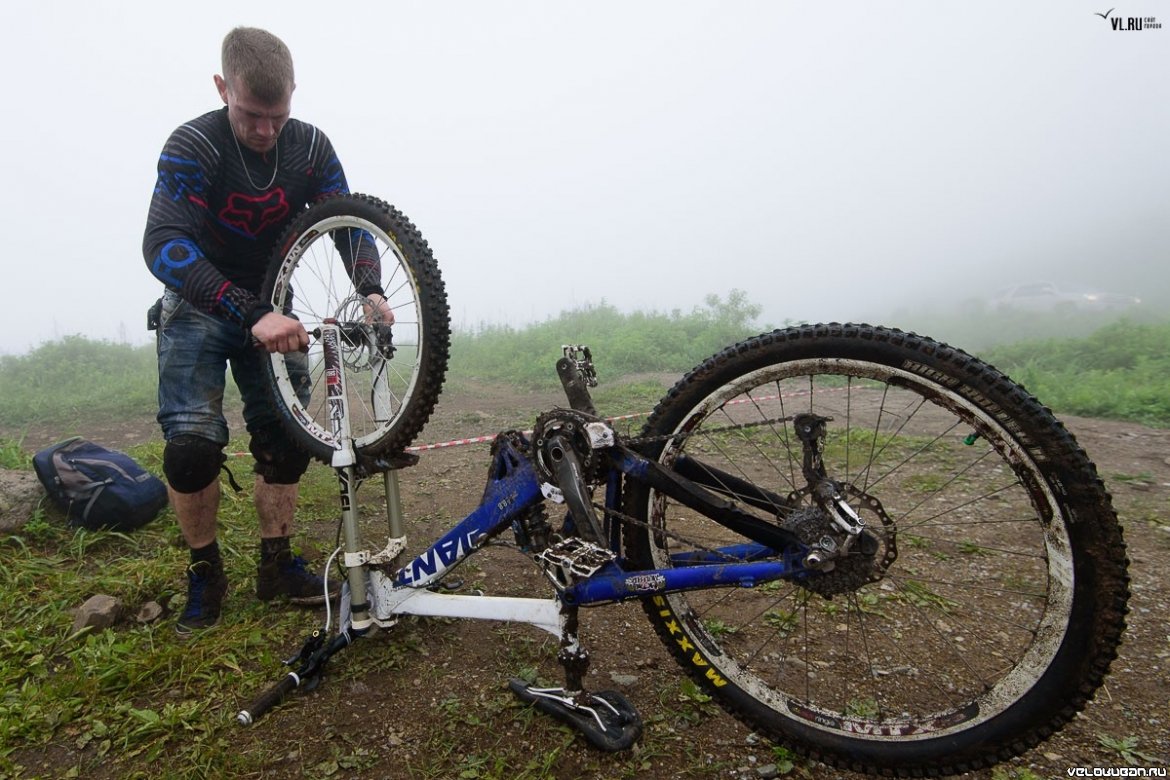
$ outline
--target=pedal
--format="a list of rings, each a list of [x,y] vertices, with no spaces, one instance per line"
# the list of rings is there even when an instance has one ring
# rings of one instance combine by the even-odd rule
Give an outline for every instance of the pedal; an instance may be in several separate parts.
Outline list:
[[[599,384],[593,362],[590,347],[583,345],[562,345],[562,351],[563,357],[572,363],[588,387],[595,387]]]
[[[569,537],[537,554],[535,558],[549,578],[558,589],[567,588],[591,576],[615,560],[617,555],[609,550],[576,537]]]
[[[587,701],[583,703],[560,688],[536,688],[519,679],[511,679],[509,687],[518,698],[534,705],[537,709],[558,719],[581,732],[589,743],[602,750],[614,752],[629,749],[642,733],[642,718],[630,701],[622,694],[616,691],[605,691],[579,694]]]

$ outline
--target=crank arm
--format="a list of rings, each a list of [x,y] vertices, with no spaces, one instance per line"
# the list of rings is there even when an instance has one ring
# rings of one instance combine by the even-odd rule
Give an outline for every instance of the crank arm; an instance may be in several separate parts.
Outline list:
[[[579,532],[595,544],[603,544],[605,540],[603,526],[593,509],[586,485],[582,468],[569,440],[559,433],[550,437],[545,445],[545,450],[548,460],[556,471],[557,482]]]
[[[310,690],[316,686],[325,665],[332,656],[352,643],[359,636],[346,631],[337,635],[327,644],[322,645],[318,640],[317,632],[309,639],[317,648],[306,657],[296,657],[302,662],[296,671],[287,673],[283,678],[255,699],[250,706],[237,714],[237,722],[244,726],[252,725],[271,709],[280,704],[286,695],[297,688],[303,688]],[[306,649],[302,649],[303,656]]]

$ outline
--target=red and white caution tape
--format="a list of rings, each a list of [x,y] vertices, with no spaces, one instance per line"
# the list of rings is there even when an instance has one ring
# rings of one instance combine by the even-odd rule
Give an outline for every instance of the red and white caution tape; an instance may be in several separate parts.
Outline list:
[[[405,451],[412,452],[417,452],[449,448],[493,441],[497,435],[485,435],[473,437],[458,439],[430,444],[407,447]],[[526,431],[529,435],[532,431]]]
[[[407,447],[406,452],[418,452],[462,446],[493,441],[497,435],[487,435],[460,439],[443,442]],[[644,412],[605,418],[610,422],[632,419],[648,414]],[[528,436],[532,434],[533,430],[524,430],[523,435]]]
[[[418,452],[438,450],[491,442],[496,438],[496,434],[455,439],[447,441],[407,447],[406,452]],[[780,399],[780,394],[759,397],[748,397],[729,401],[724,404],[728,406],[749,403],[754,403]],[[614,422],[634,419],[648,415],[648,411],[604,418],[610,422]],[[784,394],[784,398],[807,395],[807,390],[794,393]],[[251,454],[247,452],[228,453],[228,457],[243,457]],[[533,430],[525,430],[523,435],[531,435]]]

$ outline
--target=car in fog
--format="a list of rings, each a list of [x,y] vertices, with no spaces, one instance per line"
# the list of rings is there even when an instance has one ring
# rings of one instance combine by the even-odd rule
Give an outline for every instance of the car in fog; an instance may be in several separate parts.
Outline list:
[[[1074,290],[1063,288],[1051,282],[1033,282],[1012,286],[1000,291],[989,300],[990,305],[995,309],[1040,312],[1064,310],[1091,311],[1119,311],[1140,304],[1140,299],[1133,296],[1094,290]]]

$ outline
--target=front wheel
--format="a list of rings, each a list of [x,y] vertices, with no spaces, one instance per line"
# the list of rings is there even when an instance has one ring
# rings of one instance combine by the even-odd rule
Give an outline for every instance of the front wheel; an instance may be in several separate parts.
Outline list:
[[[272,260],[261,295],[277,311],[299,318],[312,337],[308,355],[272,353],[267,363],[271,392],[288,431],[299,445],[326,464],[350,440],[356,455],[373,456],[404,449],[422,428],[436,404],[446,370],[450,338],[448,309],[444,286],[431,251],[413,224],[394,208],[370,196],[348,195],[329,198],[307,209],[287,229]],[[325,322],[337,325],[339,375],[327,375],[322,335]],[[348,430],[339,429],[337,387],[345,387]],[[375,296],[383,295],[393,316],[387,317]]]
[[[1069,720],[1101,685],[1121,638],[1128,594],[1125,551],[1119,524],[1095,468],[1062,425],[1028,393],[991,367],[960,351],[908,333],[868,326],[826,325],[777,331],[745,341],[711,358],[680,380],[656,408],[645,429],[647,455],[760,517],[790,530],[808,549],[845,550],[846,536],[807,475],[820,467],[866,527],[867,544],[856,541],[829,566],[792,579],[742,588],[655,595],[643,601],[648,616],[674,657],[731,712],[786,747],[844,769],[905,775],[961,773],[1024,752]],[[664,568],[774,554],[643,485],[630,484],[625,497],[627,554],[640,568]]]

